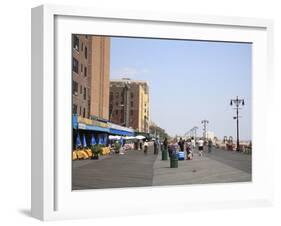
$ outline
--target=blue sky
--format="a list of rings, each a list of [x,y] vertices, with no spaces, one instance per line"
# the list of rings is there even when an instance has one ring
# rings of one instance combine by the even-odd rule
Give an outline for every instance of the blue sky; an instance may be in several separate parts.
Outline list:
[[[148,81],[150,88],[150,108],[151,120],[155,122],[161,127],[165,129],[170,135],[181,135],[190,129],[195,126],[199,127],[198,133],[202,135],[202,127],[201,120],[206,119],[209,121],[208,130],[214,132],[217,137],[221,138],[225,135],[232,136],[236,139],[236,124],[233,118],[235,114],[233,108],[229,105],[230,99],[238,96],[245,99],[245,106],[241,109],[240,130],[240,140],[247,140],[251,138],[251,60],[252,55],[251,44],[245,43],[234,43],[218,42],[175,40],[111,37],[111,64],[110,73],[111,79],[116,78],[128,77],[132,79],[144,80]]]

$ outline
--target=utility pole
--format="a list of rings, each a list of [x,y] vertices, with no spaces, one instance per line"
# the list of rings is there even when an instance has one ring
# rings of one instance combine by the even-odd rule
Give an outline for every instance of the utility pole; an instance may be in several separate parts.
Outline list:
[[[130,83],[129,81],[125,81],[124,84],[124,100],[125,98],[124,105],[124,118],[125,123],[124,123],[126,127],[129,127],[129,106],[130,108],[129,103],[129,83]]]
[[[237,151],[240,151],[239,140],[239,116],[240,118],[239,113],[239,109],[242,109],[238,107],[241,105],[244,106],[245,104],[244,99],[239,99],[237,95],[236,99],[231,99],[230,103],[231,107],[234,103],[235,108],[234,108],[236,111],[236,116],[233,117],[233,119],[236,119],[237,135]]]
[[[207,123],[209,123],[209,121],[207,120],[202,120],[201,122],[203,125],[203,133],[204,141],[206,141],[206,133]]]

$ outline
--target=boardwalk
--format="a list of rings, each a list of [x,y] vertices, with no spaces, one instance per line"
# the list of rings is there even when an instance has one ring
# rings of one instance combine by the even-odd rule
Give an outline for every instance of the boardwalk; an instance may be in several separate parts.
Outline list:
[[[158,156],[153,154],[151,149],[146,156],[142,151],[133,150],[123,155],[113,155],[101,160],[89,160],[73,161],[73,175],[72,177],[74,190],[81,189],[121,188],[122,187],[139,187],[150,186],[171,185],[198,184],[236,182],[246,182],[251,181],[251,155],[247,155],[240,153],[214,149],[211,154],[205,153],[204,157],[199,157],[196,151],[194,154],[194,159],[190,161],[179,161],[179,168],[171,169],[169,161],[161,161],[161,151]]]
[[[153,154],[152,150],[149,150],[148,154],[145,155],[142,151],[132,150],[123,155],[113,155],[106,158],[102,160],[82,160],[73,162],[73,174],[72,178],[73,182],[73,190],[79,189],[108,188],[151,186],[153,178],[153,166],[157,156]]]
[[[175,169],[170,169],[167,163],[161,160],[160,155],[154,165],[153,185],[173,185],[196,184],[218,183],[235,182],[247,182],[251,181],[251,155],[246,155],[242,153],[232,152],[221,150],[214,149],[210,154],[206,153],[200,158],[195,150],[193,161],[191,160],[179,161],[179,168]]]

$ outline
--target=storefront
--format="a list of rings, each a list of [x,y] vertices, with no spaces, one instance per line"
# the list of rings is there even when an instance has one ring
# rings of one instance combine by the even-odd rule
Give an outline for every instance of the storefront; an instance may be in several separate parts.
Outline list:
[[[109,128],[107,123],[85,118],[75,115],[73,115],[73,147],[75,147],[75,143],[77,135],[79,134],[81,140],[84,135],[86,139],[87,146],[90,146],[91,141],[92,137],[94,137],[96,142],[102,144],[106,145],[108,140]]]
[[[102,144],[107,145],[109,140],[108,137],[110,135],[129,136],[133,136],[135,135],[135,131],[131,128],[124,127],[113,123],[101,121],[93,119],[89,119],[81,117],[82,116],[73,115],[73,147],[75,147],[76,138],[79,133],[81,140],[83,136],[85,136],[86,142],[89,147],[91,142],[92,137],[94,137],[96,142]]]

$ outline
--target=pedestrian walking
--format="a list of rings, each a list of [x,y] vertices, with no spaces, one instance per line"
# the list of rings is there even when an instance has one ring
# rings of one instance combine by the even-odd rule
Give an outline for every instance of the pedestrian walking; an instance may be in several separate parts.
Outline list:
[[[212,146],[213,144],[211,139],[209,139],[208,142],[208,153],[211,153],[212,150]]]
[[[126,154],[125,153],[125,149],[123,145],[121,145],[119,150],[119,154],[122,155]]]
[[[168,141],[166,136],[163,142],[163,146],[166,151],[168,148]]]
[[[200,138],[198,142],[198,144],[199,156],[203,156],[203,155],[204,141]]]
[[[134,144],[134,149],[137,150],[138,150],[138,141],[135,141]]]
[[[187,142],[186,145],[186,156],[187,156],[186,160],[192,160],[193,154],[191,148],[191,143]]]
[[[143,148],[143,140],[140,140],[140,150],[144,149]]]
[[[170,158],[171,158],[173,150],[173,148],[171,144],[170,145],[169,144],[167,148],[168,148],[169,159]]]
[[[143,146],[144,146],[144,153],[147,154],[148,148],[148,143],[146,139]]]
[[[191,144],[193,151],[195,149],[196,145],[195,139],[192,137],[191,140]]]
[[[154,153],[155,155],[158,154],[158,143],[156,139],[154,142]]]
[[[181,137],[178,143],[179,147],[180,147],[180,151],[183,152],[184,152],[184,142],[182,138]]]
[[[159,138],[157,138],[157,155],[159,152],[159,148],[161,151],[161,143]]]

